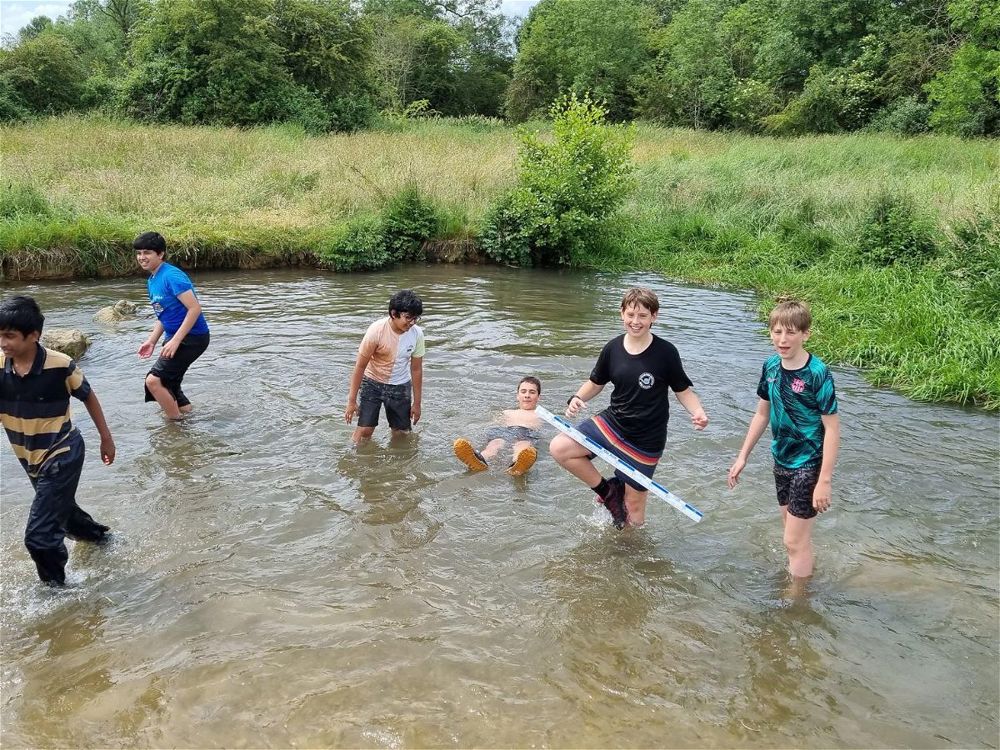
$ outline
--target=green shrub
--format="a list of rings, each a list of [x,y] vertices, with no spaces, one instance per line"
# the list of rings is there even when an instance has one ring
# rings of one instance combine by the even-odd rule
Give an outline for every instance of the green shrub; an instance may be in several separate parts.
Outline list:
[[[87,75],[77,53],[66,39],[54,33],[44,33],[20,44],[0,56],[0,75],[17,94],[21,102],[33,112],[41,114],[57,114],[79,109]]]
[[[490,207],[484,219],[484,224],[479,237],[479,244],[485,254],[499,264],[520,267],[533,265],[533,257],[530,227],[532,222],[527,207],[522,204],[517,193],[510,192],[503,196]]]
[[[883,192],[876,196],[869,213],[862,225],[859,239],[858,254],[862,261],[879,266],[910,263],[922,264],[936,255],[936,247],[933,237],[933,227],[930,221],[917,213],[913,199],[907,195],[890,192]]]
[[[866,130],[881,132],[891,132],[909,135],[921,134],[930,131],[929,120],[931,109],[930,105],[914,96],[908,96],[900,99],[886,106],[877,113],[866,127]]]
[[[497,202],[489,212],[482,232],[481,245],[488,256],[501,263],[544,266],[570,264],[580,261],[585,254],[602,246],[606,222],[618,209],[632,188],[634,167],[629,158],[635,128],[605,125],[606,110],[586,96],[579,100],[575,94],[558,100],[551,109],[553,120],[551,142],[521,130],[520,168],[517,186]]]
[[[353,220],[344,230],[320,239],[316,243],[316,253],[324,265],[335,271],[342,272],[376,270],[386,267],[392,260],[385,241],[385,235],[381,218],[377,216],[364,216]]]
[[[7,122],[22,122],[32,117],[33,114],[6,74],[0,74],[0,121]]]
[[[381,216],[386,245],[393,261],[400,262],[426,259],[423,249],[424,242],[435,236],[439,222],[437,212],[434,206],[422,197],[415,185],[409,185],[392,198],[383,210]]]
[[[365,216],[352,220],[345,229],[318,238],[315,242],[317,255],[325,265],[339,272],[382,269],[394,263],[424,259],[423,244],[434,236],[440,223],[436,209],[422,197],[416,187],[411,185],[405,188],[390,200],[379,214]]]

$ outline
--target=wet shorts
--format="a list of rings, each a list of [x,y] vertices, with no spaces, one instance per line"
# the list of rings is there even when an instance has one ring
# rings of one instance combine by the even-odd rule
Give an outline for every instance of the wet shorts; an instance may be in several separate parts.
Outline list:
[[[809,519],[816,516],[817,512],[813,506],[813,492],[817,483],[820,470],[820,464],[814,464],[794,469],[788,468],[775,464],[774,469],[775,486],[779,505],[788,507],[788,512],[793,516],[803,519]]]
[[[181,343],[172,358],[159,357],[148,373],[159,378],[161,382],[175,398],[179,407],[188,406],[190,402],[181,389],[181,383],[186,372],[193,362],[199,358],[209,346],[210,334],[187,335]],[[145,388],[145,402],[156,401],[147,387]]]
[[[412,382],[396,385],[382,383],[366,377],[362,381],[359,396],[358,427],[373,427],[378,424],[380,407],[384,405],[388,424],[393,430],[411,431]]]
[[[652,478],[662,453],[649,453],[633,446],[618,434],[605,419],[598,415],[577,425],[578,430],[615,455],[631,465],[640,473],[647,477]],[[627,484],[640,492],[647,492],[646,488],[616,470],[614,474]],[[592,459],[595,454],[589,454]]]
[[[538,442],[541,437],[540,432],[523,426],[493,426],[488,429],[486,435],[486,440],[491,441],[499,439],[511,443],[522,441],[529,441],[533,444]]]

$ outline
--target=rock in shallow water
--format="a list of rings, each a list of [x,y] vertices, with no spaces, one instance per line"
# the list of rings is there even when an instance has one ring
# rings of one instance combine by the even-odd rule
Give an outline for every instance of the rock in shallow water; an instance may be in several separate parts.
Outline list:
[[[81,331],[74,329],[46,329],[43,333],[41,342],[44,347],[61,352],[75,359],[79,359],[87,350],[91,343],[88,337]]]

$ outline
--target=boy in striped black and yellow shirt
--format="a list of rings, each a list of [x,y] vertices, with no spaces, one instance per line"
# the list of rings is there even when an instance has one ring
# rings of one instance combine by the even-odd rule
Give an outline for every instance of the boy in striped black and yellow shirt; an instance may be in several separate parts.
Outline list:
[[[38,305],[30,296],[15,296],[0,302],[0,419],[16,456],[27,473],[35,492],[25,532],[24,540],[42,581],[54,585],[65,584],[65,567],[68,557],[64,537],[98,543],[104,540],[108,527],[98,523],[76,504],[75,496],[84,461],[84,441],[78,429],[72,424],[69,403],[70,395],[83,401],[100,435],[102,461],[109,466],[115,459],[115,446],[98,398],[73,360],[66,355],[39,345],[44,318]]]

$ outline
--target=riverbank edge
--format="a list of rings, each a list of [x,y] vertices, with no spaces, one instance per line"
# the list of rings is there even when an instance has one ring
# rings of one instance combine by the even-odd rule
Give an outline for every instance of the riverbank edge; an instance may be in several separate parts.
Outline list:
[[[28,283],[92,278],[124,278],[142,275],[135,262],[130,243],[110,241],[97,251],[93,248],[34,249],[2,253],[0,257],[0,282]],[[255,270],[289,268],[314,269],[319,272],[335,272],[331,265],[317,254],[299,247],[289,247],[279,250],[242,247],[229,243],[209,247],[192,243],[172,244],[168,259],[187,270]],[[895,376],[885,365],[858,356],[836,342],[844,338],[843,325],[827,320],[822,343],[816,342],[815,352],[831,364],[856,367],[867,381],[876,387],[888,387],[915,401],[973,406],[989,411],[1000,411],[1000,400],[991,397],[987,388],[987,398],[977,397],[974,383],[958,398],[953,392],[930,394],[916,392],[914,382]],[[686,263],[678,263],[670,257],[658,257],[654,255],[641,259],[630,257],[623,267],[622,262],[597,263],[592,270],[659,273],[672,280],[711,287],[754,292],[757,298],[756,318],[763,321],[776,296],[774,281],[732,283],[716,264],[715,273],[706,273],[706,265],[690,257]],[[422,247],[426,262],[476,266],[496,264],[482,253],[473,238],[429,240]],[[782,288],[786,285],[779,281],[777,286]]]

